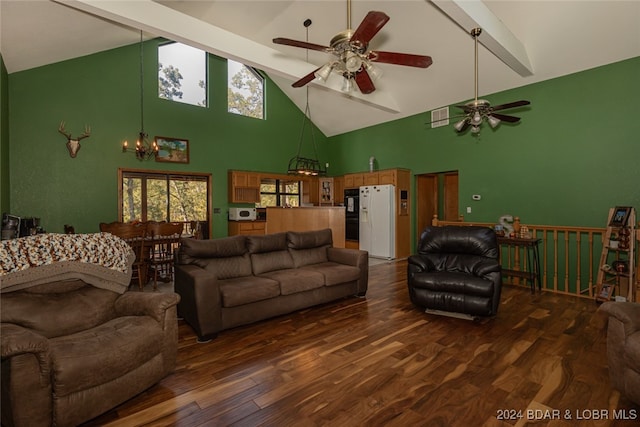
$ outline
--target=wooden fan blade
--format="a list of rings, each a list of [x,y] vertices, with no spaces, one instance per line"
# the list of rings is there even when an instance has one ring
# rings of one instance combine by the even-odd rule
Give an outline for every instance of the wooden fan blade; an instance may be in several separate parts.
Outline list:
[[[315,79],[315,72],[316,72],[322,67],[320,67],[300,79],[292,84],[293,85],[291,86],[296,88],[301,87],[307,84]]]
[[[496,111],[506,109],[513,108],[530,104],[530,102],[525,100],[519,100],[521,101],[517,101],[509,103],[503,104],[493,107],[490,108],[494,111]]]
[[[495,113],[491,113],[490,116],[492,116],[502,121],[513,123],[520,121],[520,118],[518,117],[506,115]]]
[[[429,67],[432,63],[432,58],[428,56],[392,52],[378,51],[371,51],[369,54],[369,59],[373,62],[387,63],[391,64],[424,68]]]
[[[286,45],[296,47],[326,52],[330,52],[333,50],[329,47],[328,47],[312,43],[301,41],[285,38],[275,38],[271,41],[276,44]]]
[[[365,47],[370,41],[390,19],[384,12],[374,11],[370,11],[363,20],[351,37],[350,42],[358,44]]]
[[[355,79],[356,83],[361,93],[366,94],[372,93],[375,89],[373,82],[366,70],[363,69],[357,73],[356,72]]]

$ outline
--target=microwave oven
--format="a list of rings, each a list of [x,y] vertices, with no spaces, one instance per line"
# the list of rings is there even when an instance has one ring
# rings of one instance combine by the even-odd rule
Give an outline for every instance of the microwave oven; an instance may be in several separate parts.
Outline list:
[[[256,220],[256,208],[229,208],[229,220],[237,221],[242,220]]]

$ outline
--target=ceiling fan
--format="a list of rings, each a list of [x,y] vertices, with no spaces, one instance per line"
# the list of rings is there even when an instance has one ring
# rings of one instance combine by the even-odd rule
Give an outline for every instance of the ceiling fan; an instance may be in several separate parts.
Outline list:
[[[335,55],[335,59],[313,71],[292,84],[293,87],[302,87],[317,78],[325,82],[333,71],[344,77],[343,91],[348,92],[354,89],[353,80],[362,94],[369,94],[376,90],[373,81],[382,74],[371,64],[375,62],[424,68],[429,67],[432,63],[432,58],[427,56],[390,52],[368,50],[369,42],[382,28],[390,19],[384,12],[374,11],[369,12],[355,31],[351,30],[351,1],[347,0],[347,29],[339,33],[332,38],[329,47],[312,43],[284,38],[274,38],[273,43],[326,52]]]
[[[480,131],[480,126],[483,120],[487,120],[491,127],[494,128],[499,125],[501,121],[512,123],[520,121],[519,117],[497,113],[498,111],[528,105],[531,103],[526,100],[521,100],[492,107],[488,101],[483,99],[478,99],[478,38],[482,31],[480,28],[473,28],[470,33],[475,42],[475,99],[463,105],[457,105],[456,108],[461,108],[464,112],[464,118],[454,125],[455,130],[460,133],[466,131],[471,125],[471,132],[477,135]]]

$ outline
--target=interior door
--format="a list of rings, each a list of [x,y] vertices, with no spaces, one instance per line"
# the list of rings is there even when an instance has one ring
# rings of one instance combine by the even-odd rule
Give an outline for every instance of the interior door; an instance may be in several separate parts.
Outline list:
[[[450,172],[444,173],[443,180],[443,195],[444,199],[443,214],[445,221],[458,221],[460,215],[459,211],[458,172]]]
[[[438,213],[438,174],[424,174],[422,175],[417,175],[416,190],[417,220],[416,218],[417,236],[419,240],[420,235],[425,228],[431,224],[434,215]]]

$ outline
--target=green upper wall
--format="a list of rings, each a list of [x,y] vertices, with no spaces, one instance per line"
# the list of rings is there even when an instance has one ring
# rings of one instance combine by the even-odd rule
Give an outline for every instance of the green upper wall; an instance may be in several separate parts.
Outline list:
[[[431,129],[427,123],[430,119],[426,113],[329,138],[332,170],[341,173],[368,170],[368,158],[374,156],[380,168],[401,167],[411,169],[414,174],[459,170],[459,208],[467,221],[496,222],[503,213],[520,216],[523,224],[605,226],[609,206],[622,205],[640,207],[640,121],[634,118],[640,93],[640,56],[632,59],[507,91],[485,96],[493,105],[524,99],[531,101],[531,106],[505,111],[522,118],[518,124],[502,124],[494,130],[484,123],[479,138],[469,134],[456,134],[452,125]],[[474,193],[483,196],[479,202],[471,200]],[[466,206],[472,207],[472,214],[466,214]],[[450,114],[457,114],[456,108],[451,107]]]
[[[10,212],[10,183],[9,179],[10,173],[9,164],[9,110],[8,106],[9,101],[8,94],[8,75],[1,53],[0,55],[0,213],[6,212]]]
[[[188,139],[190,143],[190,163],[186,165],[136,160],[132,153],[122,153],[121,144],[125,139],[133,144],[140,129],[139,48],[137,44],[9,75],[11,185],[11,212],[16,215],[41,217],[44,228],[51,232],[62,232],[64,224],[73,224],[77,232],[96,232],[100,223],[117,220],[117,168],[133,168],[211,173],[213,181],[213,206],[221,209],[221,214],[213,214],[213,235],[217,237],[227,235],[227,169],[242,169],[286,173],[288,160],[297,153],[303,114],[268,78],[266,84],[266,121],[227,113],[227,60],[209,55],[209,109],[160,99],[157,95],[157,45],[164,40],[147,41],[144,46],[145,82],[144,92],[145,128],[150,137],[163,136]],[[64,119],[67,130],[75,136],[83,131],[86,123],[92,128],[91,136],[81,141],[82,147],[75,159],[70,158],[65,146],[66,140],[56,129]],[[315,128],[320,159],[327,158],[326,137]],[[311,155],[311,144],[304,143],[302,155]]]
[[[61,232],[65,223],[73,224],[78,232],[97,232],[99,222],[117,219],[117,171],[118,167],[212,173],[214,189],[213,206],[222,210],[213,217],[213,237],[226,236],[227,169],[243,169],[285,173],[288,159],[296,154],[303,114],[268,78],[266,90],[266,120],[258,120],[226,113],[226,60],[210,56],[209,109],[158,99],[156,86],[157,40],[145,42],[145,130],[150,134],[189,139],[191,160],[188,165],[137,161],[133,155],[120,152],[123,139],[134,141],[140,128],[139,93],[139,55],[138,44],[8,75],[2,67],[3,85],[8,85],[8,94],[2,90],[2,119],[9,117],[9,132],[3,121],[2,144],[10,135],[10,187],[5,178],[6,157],[2,151],[2,204],[8,191],[12,214],[40,217],[47,231]],[[520,88],[485,96],[494,105],[521,99],[531,100],[531,106],[507,111],[523,119],[516,125],[502,124],[494,131],[485,124],[479,137],[456,134],[451,125],[431,130],[427,113],[328,138],[315,129],[319,145],[319,158],[330,163],[333,174],[367,170],[369,157],[375,156],[379,169],[398,167],[411,169],[413,174],[458,170],[460,177],[460,210],[472,206],[472,213],[464,216],[471,221],[492,222],[505,213],[520,216],[524,224],[603,226],[608,208],[615,205],[640,206],[639,171],[638,165],[640,122],[632,119],[640,92],[640,57],[625,61]],[[57,130],[61,120],[74,135],[81,132],[86,122],[92,129],[92,136],[84,141],[76,159],[71,159]],[[480,194],[483,200],[471,201],[472,194]]]

